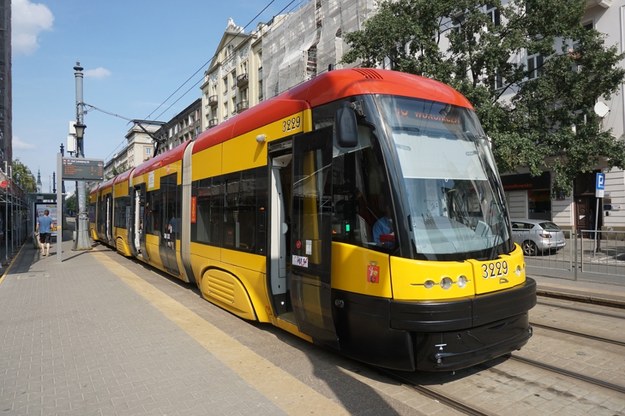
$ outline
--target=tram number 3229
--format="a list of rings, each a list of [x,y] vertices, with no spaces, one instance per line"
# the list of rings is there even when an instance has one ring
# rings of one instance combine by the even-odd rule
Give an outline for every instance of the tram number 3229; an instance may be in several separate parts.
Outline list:
[[[508,263],[504,260],[505,261],[499,261],[482,264],[481,269],[482,267],[482,276],[484,279],[493,278],[498,278],[507,276],[509,271]]]

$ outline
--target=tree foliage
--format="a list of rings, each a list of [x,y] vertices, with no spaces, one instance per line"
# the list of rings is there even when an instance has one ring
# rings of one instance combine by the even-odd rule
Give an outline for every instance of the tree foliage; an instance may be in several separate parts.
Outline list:
[[[14,182],[18,184],[26,193],[32,193],[36,192],[37,188],[36,184],[36,180],[34,176],[28,167],[23,164],[19,159],[15,159],[12,163],[12,170],[13,178]]]
[[[65,200],[65,211],[70,212],[74,213],[78,212],[78,203],[76,193],[75,193],[71,195]]]
[[[607,101],[625,79],[625,70],[617,66],[622,58],[615,47],[606,47],[602,34],[581,24],[586,0],[489,0],[400,0],[381,3],[379,12],[365,23],[363,30],[346,34],[345,38],[351,47],[342,60],[350,64],[360,60],[363,66],[379,66],[434,78],[454,86],[472,102],[493,145],[493,149],[500,171],[513,172],[526,167],[536,176],[547,168],[555,173],[554,191],[569,193],[574,179],[579,173],[593,171],[597,166],[625,168],[625,144],[613,136],[612,132],[602,130],[601,120],[592,109],[599,98]]]

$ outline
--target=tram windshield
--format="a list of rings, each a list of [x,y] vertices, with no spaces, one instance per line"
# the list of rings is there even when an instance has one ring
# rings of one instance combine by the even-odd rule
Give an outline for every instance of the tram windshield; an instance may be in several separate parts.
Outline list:
[[[383,97],[381,103],[391,136],[403,179],[404,194],[407,198],[405,209],[417,253],[431,259],[448,259],[466,256],[493,257],[510,239],[505,210],[503,193],[488,141],[473,111],[468,109],[435,102],[395,97]]]

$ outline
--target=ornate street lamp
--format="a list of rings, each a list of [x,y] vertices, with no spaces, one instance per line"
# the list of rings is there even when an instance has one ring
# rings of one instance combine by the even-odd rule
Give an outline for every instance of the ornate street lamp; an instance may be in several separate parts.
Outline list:
[[[84,133],[87,126],[80,122],[78,122],[74,124],[74,125],[76,136],[76,144],[77,150],[76,148],[77,157],[84,157],[83,143]]]

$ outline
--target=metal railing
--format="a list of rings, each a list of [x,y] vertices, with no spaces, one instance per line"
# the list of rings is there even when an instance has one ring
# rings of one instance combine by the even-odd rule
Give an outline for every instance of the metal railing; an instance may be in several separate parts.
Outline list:
[[[577,233],[565,230],[565,236],[566,246],[559,250],[540,252],[534,256],[525,256],[528,274],[538,274],[543,276],[565,278],[573,280],[583,280],[625,285],[625,237],[623,232],[607,231],[582,230]]]

